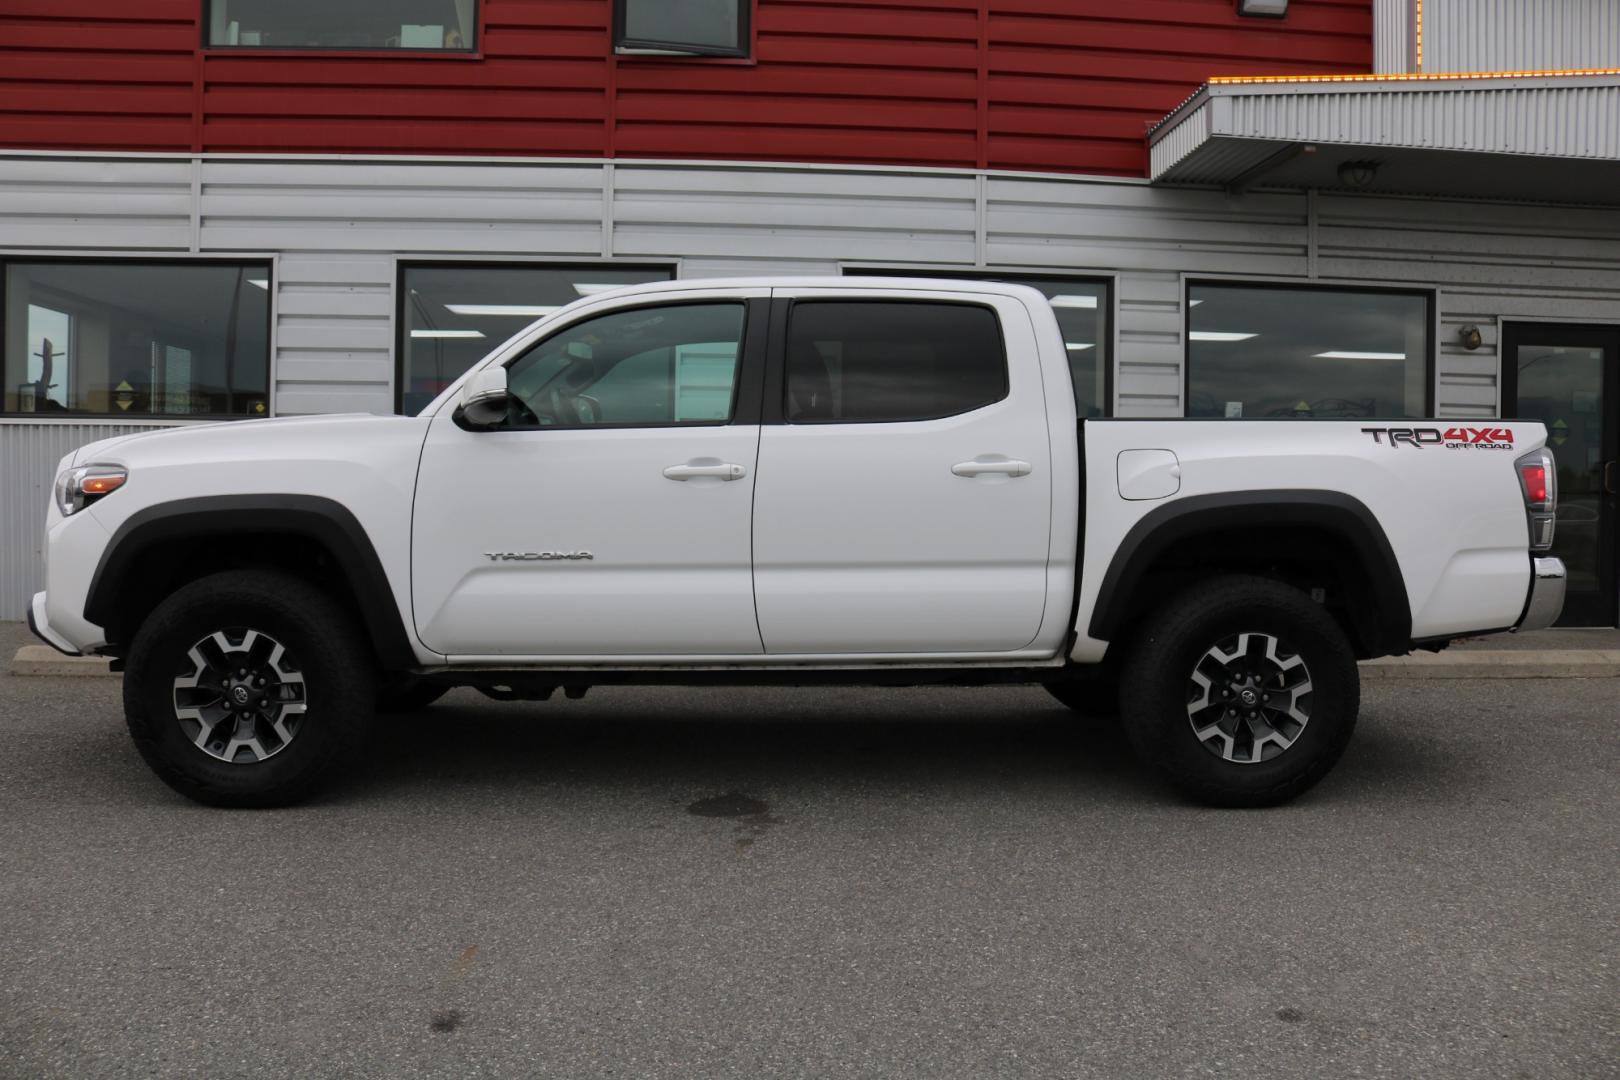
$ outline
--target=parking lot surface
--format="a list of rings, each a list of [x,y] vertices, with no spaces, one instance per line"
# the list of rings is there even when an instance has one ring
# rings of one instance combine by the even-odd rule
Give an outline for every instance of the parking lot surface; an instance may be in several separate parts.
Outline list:
[[[1039,690],[593,690],[585,700],[509,706],[460,690],[420,716],[380,724],[366,766],[316,803],[280,812],[227,812],[190,805],[161,785],[138,759],[121,724],[116,679],[0,678],[0,1075],[19,1077],[237,1076],[876,1077],[1611,1077],[1620,1063],[1620,679],[1369,685],[1359,732],[1339,770],[1296,804],[1269,811],[1209,811],[1177,801],[1134,764],[1116,730],[1072,718]]]

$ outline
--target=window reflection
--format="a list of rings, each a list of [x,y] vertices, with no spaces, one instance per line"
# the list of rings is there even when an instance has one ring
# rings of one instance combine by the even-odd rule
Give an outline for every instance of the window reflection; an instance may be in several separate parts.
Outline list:
[[[339,49],[472,50],[475,46],[477,16],[475,0],[345,0],[339,4],[326,0],[208,0],[208,45],[215,47],[247,47],[293,49]]]
[[[1428,414],[1429,299],[1428,294],[1254,285],[1193,284],[1189,287],[1187,415],[1238,418],[1317,417],[1420,417]]]
[[[413,416],[492,349],[534,321],[583,296],[638,283],[673,279],[671,268],[588,265],[411,265],[403,269],[402,291],[404,298],[399,347],[401,412]]]
[[[190,264],[74,261],[45,263],[12,262],[5,266],[5,412],[24,414],[95,414],[120,416],[251,416],[268,414],[269,268],[264,264],[202,263]]]

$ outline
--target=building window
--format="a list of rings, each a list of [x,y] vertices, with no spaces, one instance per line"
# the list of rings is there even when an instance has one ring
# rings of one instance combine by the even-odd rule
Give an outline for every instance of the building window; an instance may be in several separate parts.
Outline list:
[[[206,0],[206,44],[211,47],[311,49],[470,51],[476,46],[477,14],[476,0]]]
[[[1006,282],[1030,285],[1049,299],[1063,336],[1073,384],[1077,414],[1083,418],[1110,415],[1112,374],[1111,326],[1112,306],[1110,284],[1107,280],[1014,274],[998,274],[993,271],[961,271],[928,269],[846,268],[845,275],[908,277],[933,277]]]
[[[920,421],[959,415],[1004,399],[1008,392],[1008,374],[1000,326],[992,309],[980,305],[908,301],[798,301],[793,304],[788,326],[784,387],[784,418],[791,423],[860,423]]]
[[[408,264],[401,266],[400,294],[398,403],[402,412],[413,416],[491,350],[535,320],[585,296],[631,284],[673,279],[673,269],[666,266],[550,265],[496,264]]]
[[[11,261],[4,264],[4,412],[25,415],[99,415],[141,417],[232,417],[268,415],[268,387],[270,266],[266,263],[99,261]]]
[[[684,0],[676,4],[668,0],[615,0],[615,48],[620,52],[733,57],[749,56],[750,37],[749,20],[752,0]]]
[[[1426,292],[1193,282],[1188,288],[1187,415],[1198,417],[1309,417],[1404,418],[1430,416],[1432,295]]]

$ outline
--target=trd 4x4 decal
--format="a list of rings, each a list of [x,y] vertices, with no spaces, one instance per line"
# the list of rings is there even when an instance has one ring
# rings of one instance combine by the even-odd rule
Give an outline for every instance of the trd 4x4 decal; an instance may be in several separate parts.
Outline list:
[[[1428,445],[1435,445],[1450,449],[1495,449],[1512,450],[1514,441],[1512,429],[1493,427],[1476,428],[1468,427],[1450,427],[1442,431],[1436,428],[1387,427],[1383,428],[1361,428],[1361,432],[1373,435],[1374,442],[1392,447],[1407,444],[1420,449]]]

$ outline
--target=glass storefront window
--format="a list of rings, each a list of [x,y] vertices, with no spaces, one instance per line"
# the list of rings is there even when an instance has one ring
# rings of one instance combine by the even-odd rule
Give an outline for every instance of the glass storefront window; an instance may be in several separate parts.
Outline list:
[[[413,416],[475,363],[515,333],[545,315],[584,296],[632,284],[673,279],[672,268],[595,265],[453,264],[417,264],[403,266],[400,290],[403,299],[399,344],[399,403],[402,413]]]
[[[263,416],[268,414],[269,264],[75,261],[45,262],[12,261],[4,264],[4,412],[8,414],[191,417]]]
[[[325,0],[207,0],[207,46],[236,48],[473,51],[477,27],[477,0],[345,0],[340,4]]]
[[[900,277],[932,277],[997,281],[1028,285],[1042,292],[1049,300],[1063,335],[1073,383],[1078,415],[1083,418],[1109,416],[1112,362],[1110,320],[1113,307],[1107,280],[996,273],[992,271],[964,271],[918,268],[878,268],[846,268],[845,275]]]
[[[1194,283],[1188,288],[1187,415],[1197,417],[1261,418],[1272,417],[1422,417],[1430,414],[1431,297],[1428,293],[1272,285]]]

